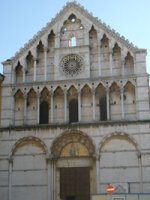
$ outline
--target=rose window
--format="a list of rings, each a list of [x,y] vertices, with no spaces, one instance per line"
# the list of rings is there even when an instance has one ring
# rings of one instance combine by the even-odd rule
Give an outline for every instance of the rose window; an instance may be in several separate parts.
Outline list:
[[[78,55],[74,54],[72,54],[65,56],[61,61],[61,67],[64,74],[72,77],[79,74],[82,69],[83,63],[83,58]]]

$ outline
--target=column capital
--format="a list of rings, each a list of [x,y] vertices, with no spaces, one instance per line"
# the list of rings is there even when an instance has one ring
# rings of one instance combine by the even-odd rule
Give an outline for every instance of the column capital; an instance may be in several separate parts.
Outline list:
[[[68,92],[66,88],[63,90],[64,95],[67,95]]]
[[[81,89],[79,87],[77,91],[79,96],[80,94],[81,96]]]
[[[107,94],[110,90],[110,89],[107,85],[106,90]]]
[[[27,99],[27,93],[24,93],[23,96],[24,99]]]
[[[120,92],[123,93],[124,93],[124,87],[122,85],[120,88]]]
[[[44,46],[44,52],[46,52],[46,54],[49,50],[47,46]]]
[[[37,92],[37,98],[40,98],[41,96],[40,92]]]
[[[50,95],[53,96],[54,94],[54,90],[52,88],[50,91]]]
[[[96,91],[96,90],[93,86],[92,90],[91,90],[93,95],[95,95]]]

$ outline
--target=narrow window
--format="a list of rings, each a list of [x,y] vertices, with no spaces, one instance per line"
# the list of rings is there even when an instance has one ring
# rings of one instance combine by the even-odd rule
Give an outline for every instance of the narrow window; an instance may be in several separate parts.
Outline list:
[[[75,38],[74,36],[70,38],[69,43],[69,47],[75,47],[76,45],[76,36]]]
[[[69,103],[69,121],[70,123],[74,122],[78,122],[78,103],[77,99],[72,99]]]
[[[49,106],[47,102],[46,101],[42,101],[44,102],[41,102],[40,107],[40,122],[38,123],[43,124],[48,124],[49,118]]]
[[[107,107],[106,100],[106,96],[102,96],[104,97],[101,97],[99,102],[100,108],[100,120],[102,121],[106,121],[107,119]]]

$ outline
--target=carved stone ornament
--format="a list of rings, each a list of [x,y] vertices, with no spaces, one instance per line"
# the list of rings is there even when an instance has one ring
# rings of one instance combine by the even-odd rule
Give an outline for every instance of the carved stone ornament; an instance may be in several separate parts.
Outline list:
[[[76,54],[71,54],[69,55],[68,55],[64,57],[63,58],[61,61],[60,65],[64,74],[68,76],[72,76],[71,77],[78,75],[82,69],[83,63],[83,58]]]

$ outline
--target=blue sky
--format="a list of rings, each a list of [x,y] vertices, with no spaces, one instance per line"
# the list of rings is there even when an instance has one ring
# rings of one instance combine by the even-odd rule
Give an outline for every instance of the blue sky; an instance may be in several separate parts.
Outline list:
[[[26,43],[40,30],[59,12],[68,1],[64,0],[2,0],[0,6],[0,62],[1,62],[15,55],[16,52]],[[135,45],[141,48],[146,48],[148,52],[147,59],[147,70],[150,74],[150,0],[90,0],[78,0],[77,2],[84,6],[88,11],[93,13],[94,16],[100,19],[112,28],[114,29]],[[0,66],[0,72],[3,72],[1,64]]]

